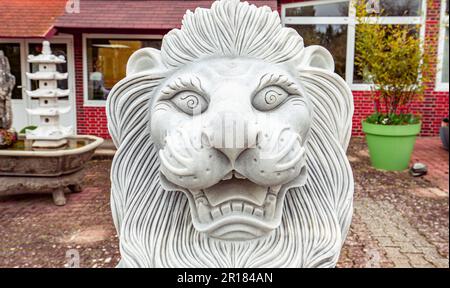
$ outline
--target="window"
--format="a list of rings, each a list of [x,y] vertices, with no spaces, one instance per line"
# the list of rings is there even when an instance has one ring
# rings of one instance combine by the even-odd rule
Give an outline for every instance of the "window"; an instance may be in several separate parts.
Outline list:
[[[436,90],[445,91],[449,90],[449,0],[443,0],[441,4],[440,31],[439,41],[438,56],[438,64],[436,78]]]
[[[379,4],[378,5],[380,10],[379,11],[383,13],[383,16],[421,16],[421,1],[417,0],[379,0],[371,2],[375,5]]]
[[[347,37],[347,25],[337,24],[319,24],[317,25],[286,25],[294,29],[303,37],[304,41],[308,45],[321,45],[330,51],[334,58],[335,64],[335,72],[345,79]]]
[[[369,86],[363,82],[362,78],[354,65],[355,45],[355,40],[357,36],[357,24],[354,6],[354,0],[317,0],[303,2],[286,4],[282,6],[282,18],[283,24],[296,30],[303,38],[306,46],[317,44],[321,45],[328,49],[332,54],[335,61],[336,73],[343,77],[354,89],[368,90]],[[425,5],[427,0],[371,0],[367,8],[377,13],[381,13],[381,25],[386,24],[396,24],[410,26],[412,31],[424,40],[425,27],[424,22]],[[420,25],[420,30],[416,29],[417,25]],[[372,19],[368,19],[370,24]]]
[[[4,55],[8,58],[10,66],[11,72],[15,77],[15,85],[12,94],[12,99],[23,99],[22,90],[22,82],[21,59],[21,47],[20,43],[0,43],[0,50],[4,51]]]
[[[327,3],[319,3],[306,6],[302,6],[289,8],[286,9],[286,17],[308,16],[321,17],[331,17],[348,16],[349,12],[349,4],[348,0],[343,2]]]
[[[422,11],[422,4],[425,5],[422,0],[373,0],[371,1],[372,6],[366,8],[371,10],[372,13],[381,13],[380,22],[375,24],[375,19],[366,19],[370,23],[374,23],[373,25],[379,25],[390,24],[399,25],[403,28],[408,29],[409,32],[414,34],[419,38],[424,31],[425,25],[421,25],[425,17],[416,17],[421,15]],[[362,78],[361,72],[354,64],[353,71],[353,84],[365,84]],[[354,40],[358,39],[358,27],[356,23]],[[353,55],[357,55],[358,51],[355,49]]]
[[[306,46],[315,45],[321,45],[328,49],[332,54],[335,61],[336,71],[341,77],[346,78],[347,40],[348,35],[349,13],[349,0],[335,0],[333,1],[314,1],[298,3],[283,5],[283,22],[285,26],[295,29],[302,37]]]
[[[91,38],[85,38],[85,102],[89,105],[94,105],[98,104],[103,105],[108,96],[110,91],[114,85],[126,76],[126,65],[129,58],[134,52],[142,48],[149,47],[160,49],[161,45],[161,39],[133,39],[118,37],[105,38],[99,37],[93,37]]]

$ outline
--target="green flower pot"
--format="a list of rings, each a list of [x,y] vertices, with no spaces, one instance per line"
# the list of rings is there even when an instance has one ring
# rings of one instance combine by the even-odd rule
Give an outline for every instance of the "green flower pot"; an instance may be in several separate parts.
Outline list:
[[[393,171],[401,171],[408,168],[417,135],[418,135],[421,129],[421,123],[409,125],[384,125],[372,124],[362,121],[362,129],[366,136],[366,140],[368,145],[372,166],[378,169]]]

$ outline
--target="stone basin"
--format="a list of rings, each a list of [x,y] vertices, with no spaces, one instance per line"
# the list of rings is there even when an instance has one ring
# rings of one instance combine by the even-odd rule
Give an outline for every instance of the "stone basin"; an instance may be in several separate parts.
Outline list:
[[[7,195],[33,193],[52,193],[55,204],[60,205],[64,205],[66,201],[64,195],[66,186],[72,192],[80,192],[81,188],[80,184],[83,176],[82,170],[85,164],[92,156],[99,145],[103,143],[103,139],[95,136],[82,135],[78,135],[67,138],[68,145],[59,149],[45,150],[37,150],[27,149],[25,143],[23,136],[10,148],[0,150],[0,195]]]

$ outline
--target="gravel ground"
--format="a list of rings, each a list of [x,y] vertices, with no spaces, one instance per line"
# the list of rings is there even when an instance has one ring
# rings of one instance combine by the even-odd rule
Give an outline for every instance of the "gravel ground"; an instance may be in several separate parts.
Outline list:
[[[104,160],[102,161],[90,161],[87,166],[83,185],[84,191],[80,193],[67,195],[67,205],[60,207],[55,206],[50,195],[24,195],[0,197],[0,229],[1,233],[0,250],[0,267],[63,267],[75,264],[72,256],[79,256],[81,267],[113,267],[120,261],[118,241],[112,221],[109,203],[109,176],[111,161]]]

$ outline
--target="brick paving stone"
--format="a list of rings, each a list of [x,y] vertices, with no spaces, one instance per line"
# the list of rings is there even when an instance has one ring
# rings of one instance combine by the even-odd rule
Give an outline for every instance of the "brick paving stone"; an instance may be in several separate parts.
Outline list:
[[[362,198],[355,201],[355,212],[367,226],[369,233],[377,240],[380,247],[386,251],[386,257],[394,263],[395,267],[442,267],[444,262],[449,260],[441,256],[433,246],[423,249],[415,246],[415,242],[428,243],[426,239],[418,233],[416,229],[407,222],[399,211],[395,210],[395,206],[385,201],[376,201],[370,198]],[[375,211],[384,211],[384,213],[372,213]],[[385,231],[383,234],[378,231]],[[375,226],[373,223],[377,223]]]
[[[407,253],[406,255],[409,260],[410,265],[415,268],[431,268],[436,267],[436,266],[432,264],[426,260],[425,259],[423,255],[419,254],[413,254]]]
[[[397,268],[408,268],[412,267],[410,263],[408,258],[400,252],[400,248],[396,247],[385,247],[384,250],[386,251],[386,255],[388,259],[389,259],[394,263],[394,267]]]
[[[403,253],[421,253],[421,250],[415,247],[413,243],[413,240],[412,242],[410,238],[409,240],[411,242],[404,242],[398,243],[400,248],[400,252]]]
[[[412,162],[422,162],[428,166],[428,173],[424,178],[434,183],[448,195],[449,191],[449,152],[442,148],[442,144],[439,137],[421,137],[416,142],[414,152],[412,156]]]
[[[337,265],[338,268],[343,268],[356,267],[361,268],[390,267],[394,267],[394,263],[386,257],[386,253],[379,245],[369,232],[366,223],[362,222],[360,216],[354,213],[351,226],[344,245],[342,249],[339,261]]]
[[[379,236],[378,238],[377,236],[378,243],[383,247],[399,247],[399,244],[393,242],[390,236]]]
[[[445,198],[449,197],[448,192],[446,192],[437,187],[432,187],[430,188],[421,188],[413,189],[412,192],[418,196],[421,197],[426,197],[438,199],[441,198]]]

